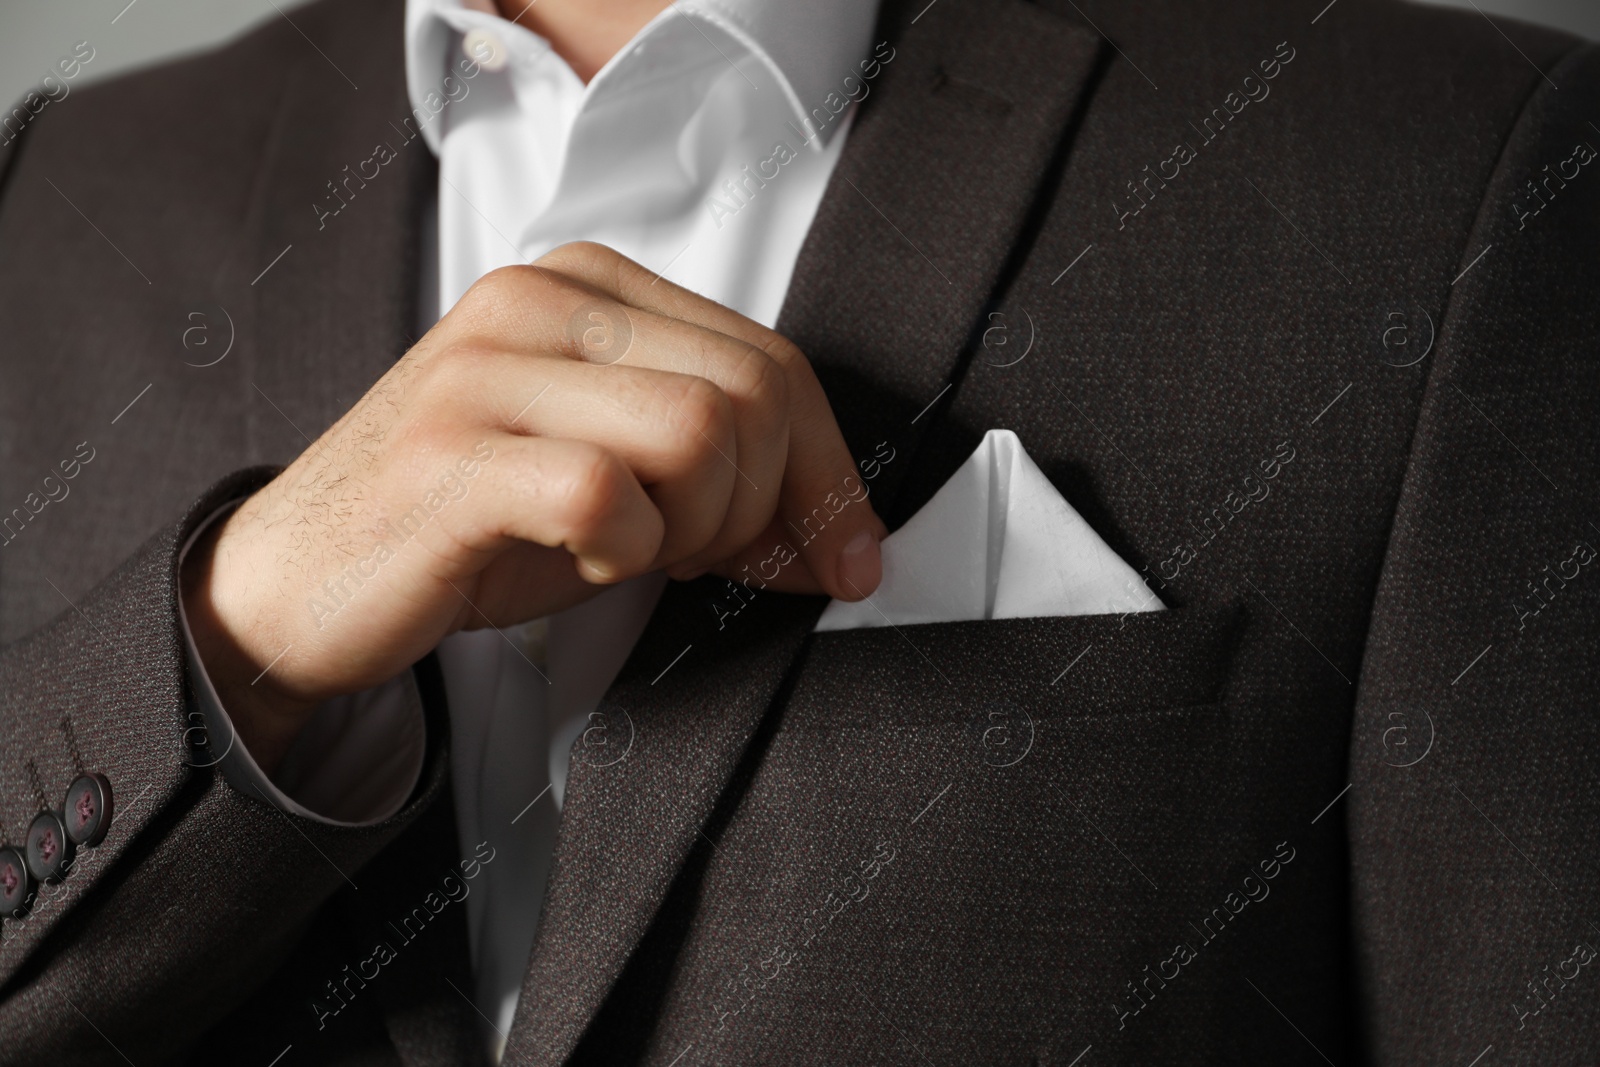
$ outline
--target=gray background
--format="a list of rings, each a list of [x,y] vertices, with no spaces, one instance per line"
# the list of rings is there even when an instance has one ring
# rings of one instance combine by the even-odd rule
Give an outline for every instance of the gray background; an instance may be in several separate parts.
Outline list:
[[[278,9],[292,12],[297,0],[133,0],[131,7],[126,0],[0,0],[0,101],[15,101],[50,72],[59,58],[69,55],[75,42],[88,41],[96,55],[72,84],[84,84],[220,42],[265,19],[283,17]],[[1561,27],[1593,39],[1600,39],[1600,0],[1431,0],[1508,16]],[[1318,0],[1292,0],[1314,14],[1320,7]],[[399,18],[404,0],[394,0],[395,17]]]

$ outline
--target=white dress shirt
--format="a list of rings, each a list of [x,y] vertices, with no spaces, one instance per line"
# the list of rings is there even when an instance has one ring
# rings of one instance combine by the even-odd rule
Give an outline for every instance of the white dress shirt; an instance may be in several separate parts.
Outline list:
[[[414,125],[441,160],[435,253],[423,255],[423,329],[483,274],[499,266],[529,262],[562,243],[582,239],[605,243],[662,276],[770,326],[775,324],[803,241],[844,142],[853,102],[865,96],[887,50],[869,60],[876,3],[853,0],[705,0],[670,6],[643,29],[585,85],[541,36],[496,14],[489,0],[408,0],[405,13],[407,77]],[[450,708],[454,797],[463,856],[486,841],[496,856],[466,900],[477,1006],[489,1022],[486,1038],[499,1061],[535,933],[570,754],[641,632],[666,582],[660,574],[625,582],[576,608],[526,626],[461,632],[438,647]],[[329,703],[317,713],[270,782],[240,745],[216,755],[229,780],[307,818],[349,823],[383,819],[401,808],[420,774],[424,737],[410,674],[384,687]],[[191,644],[197,694],[218,735],[232,735]]]

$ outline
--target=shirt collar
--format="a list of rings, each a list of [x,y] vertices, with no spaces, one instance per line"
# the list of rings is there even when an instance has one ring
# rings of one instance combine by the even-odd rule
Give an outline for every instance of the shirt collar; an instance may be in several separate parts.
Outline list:
[[[771,68],[792,112],[804,127],[815,110],[824,109],[831,93],[837,100],[847,96],[846,77],[854,87],[861,76],[857,63],[867,55],[879,4],[873,0],[679,0],[640,31],[639,40],[666,19],[688,16],[718,28]],[[435,155],[440,151],[441,123],[434,117],[438,100],[450,100],[471,68],[460,48],[461,25],[509,26],[495,11],[492,0],[406,0],[405,37],[408,94],[418,127]],[[820,138],[825,141],[839,124],[828,124]],[[428,107],[430,93],[436,105]]]

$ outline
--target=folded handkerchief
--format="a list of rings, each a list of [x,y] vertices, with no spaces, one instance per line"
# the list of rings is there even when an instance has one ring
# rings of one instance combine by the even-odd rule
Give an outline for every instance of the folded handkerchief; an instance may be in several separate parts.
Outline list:
[[[816,631],[934,622],[1162,610],[1164,606],[1132,567],[1119,558],[1073,509],[1028,456],[1015,432],[992,429],[967,461],[920,511],[882,543],[883,579],[873,596],[862,602],[831,601],[816,626]]]

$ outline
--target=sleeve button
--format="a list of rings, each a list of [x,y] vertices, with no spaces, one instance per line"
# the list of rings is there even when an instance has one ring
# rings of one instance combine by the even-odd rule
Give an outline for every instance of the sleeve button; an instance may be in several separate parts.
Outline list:
[[[112,791],[108,778],[95,772],[80,776],[72,783],[66,794],[62,810],[67,838],[75,845],[93,847],[103,840],[111,822],[113,807]]]
[[[37,882],[57,882],[63,877],[75,849],[73,842],[67,837],[62,820],[54,811],[45,810],[39,813],[30,824],[26,839],[25,851],[27,867]]]
[[[0,918],[16,918],[22,914],[33,889],[33,879],[21,854],[16,848],[0,846]]]

